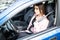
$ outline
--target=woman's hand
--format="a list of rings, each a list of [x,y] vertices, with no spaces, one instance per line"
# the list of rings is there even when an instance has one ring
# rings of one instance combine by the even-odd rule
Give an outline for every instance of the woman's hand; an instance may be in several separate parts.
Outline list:
[[[22,31],[19,32],[23,32],[32,33],[28,30],[24,30]]]
[[[28,30],[25,30],[25,32],[30,33],[32,33]]]

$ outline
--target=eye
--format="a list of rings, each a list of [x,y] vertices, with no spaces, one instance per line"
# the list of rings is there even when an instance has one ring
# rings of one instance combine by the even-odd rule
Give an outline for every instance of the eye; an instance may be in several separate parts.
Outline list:
[[[34,8],[37,10],[38,10],[38,8]]]

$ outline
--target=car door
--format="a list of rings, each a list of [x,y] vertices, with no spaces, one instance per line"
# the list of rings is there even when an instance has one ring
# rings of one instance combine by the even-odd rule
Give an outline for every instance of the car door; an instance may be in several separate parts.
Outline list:
[[[59,36],[60,38],[60,30],[59,32],[60,28],[60,27],[53,27],[55,28],[48,29],[44,31],[34,35],[33,33],[32,35],[21,38],[16,39],[18,40],[60,40]]]

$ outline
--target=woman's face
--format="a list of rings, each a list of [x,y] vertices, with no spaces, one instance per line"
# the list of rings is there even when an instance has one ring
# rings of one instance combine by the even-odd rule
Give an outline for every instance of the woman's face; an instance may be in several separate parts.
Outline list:
[[[38,6],[34,6],[35,11],[34,9],[36,15],[39,15],[40,14],[39,7]]]

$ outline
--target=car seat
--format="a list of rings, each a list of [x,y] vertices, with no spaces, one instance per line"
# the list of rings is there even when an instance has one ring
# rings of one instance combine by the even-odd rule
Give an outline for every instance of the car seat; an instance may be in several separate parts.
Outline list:
[[[47,14],[52,11],[53,11],[50,15],[47,16],[48,20],[49,20],[49,24],[48,27],[50,27],[54,25],[54,8],[53,8],[52,4],[47,4],[46,7],[46,14]]]

